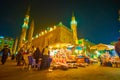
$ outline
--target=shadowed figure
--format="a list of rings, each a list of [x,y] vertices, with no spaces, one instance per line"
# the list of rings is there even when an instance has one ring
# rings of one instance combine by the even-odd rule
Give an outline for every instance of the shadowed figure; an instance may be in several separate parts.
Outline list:
[[[119,37],[118,42],[116,42],[115,46],[115,50],[117,53],[120,59],[120,39]]]
[[[40,67],[41,63],[40,65],[41,61],[40,59],[42,59],[42,53],[41,53],[39,48],[37,47],[34,53],[33,54],[33,58],[35,59],[35,63],[38,64],[37,67],[40,68]]]
[[[8,45],[5,45],[3,49],[1,51],[2,55],[2,59],[1,60],[2,64],[6,64],[5,63],[8,57],[8,54],[12,54],[10,52],[10,48],[9,50]]]
[[[50,66],[49,61],[50,52],[48,47],[47,45],[44,49],[43,47],[42,54],[43,55],[42,58],[41,69],[48,69],[50,67],[49,64]]]

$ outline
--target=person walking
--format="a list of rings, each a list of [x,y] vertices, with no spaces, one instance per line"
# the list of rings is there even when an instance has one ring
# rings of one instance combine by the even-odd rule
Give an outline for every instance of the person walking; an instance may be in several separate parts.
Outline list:
[[[26,71],[31,69],[32,63],[32,59],[33,61],[32,57],[31,52],[30,54],[29,48],[26,53],[26,54],[23,55],[24,62],[23,67],[24,71],[25,69]]]
[[[44,69],[48,69],[49,67],[49,60],[50,52],[48,46],[44,47],[46,48],[43,48],[42,52],[43,58],[42,56],[42,61],[41,68]]]
[[[120,59],[120,39],[119,37],[118,42],[115,43],[115,50],[119,57]]]
[[[23,49],[21,48],[18,52],[16,56],[16,58],[17,66],[23,66]]]
[[[2,64],[6,64],[5,63],[7,59],[9,54],[11,55],[10,48],[9,50],[8,45],[5,45],[3,49],[1,51],[2,55],[2,59],[1,60]]]

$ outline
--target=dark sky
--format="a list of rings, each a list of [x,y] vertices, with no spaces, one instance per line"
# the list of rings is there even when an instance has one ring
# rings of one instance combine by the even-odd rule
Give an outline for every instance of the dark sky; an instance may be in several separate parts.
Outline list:
[[[77,30],[78,28],[78,37],[81,38],[85,38],[95,43],[105,43],[107,44],[111,42],[112,41],[117,41],[118,37],[120,37],[120,33],[118,32],[120,29],[120,23],[118,20],[118,11],[120,8],[120,0],[0,0],[0,35],[5,36],[7,36],[15,38],[20,35],[21,31],[21,27],[23,23],[24,18],[29,4],[31,5],[30,18],[30,22],[33,18],[35,22],[35,34],[48,27],[49,27],[53,26],[57,24],[61,21],[66,26],[70,28],[70,24],[72,13],[73,11],[78,23]]]

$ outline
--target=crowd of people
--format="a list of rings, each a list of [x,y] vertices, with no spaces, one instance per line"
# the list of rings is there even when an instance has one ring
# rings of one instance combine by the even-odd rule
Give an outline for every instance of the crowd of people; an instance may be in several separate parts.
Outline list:
[[[17,66],[23,66],[24,69],[26,69],[30,70],[32,68],[37,68],[39,70],[48,69],[50,66],[50,61],[49,60],[50,56],[48,47],[47,45],[44,49],[43,47],[42,53],[38,47],[36,49],[33,47],[35,49],[30,50],[29,48],[27,51],[21,48],[18,52],[18,54],[16,56]]]
[[[40,70],[49,69],[50,65],[50,61],[51,63],[50,58],[50,54],[48,46],[46,46],[41,52],[40,49],[37,47],[36,49],[33,45],[30,49],[27,49],[27,50],[22,47],[22,49],[21,47],[15,56],[15,54],[11,54],[11,52],[8,46],[9,45],[5,45],[3,49],[1,50],[2,56],[1,61],[3,65],[5,64],[8,57],[9,55],[11,58],[11,60],[14,60],[15,58],[16,62],[17,67],[18,66],[22,66],[23,69],[25,69],[29,70],[33,68],[38,69],[36,70]]]

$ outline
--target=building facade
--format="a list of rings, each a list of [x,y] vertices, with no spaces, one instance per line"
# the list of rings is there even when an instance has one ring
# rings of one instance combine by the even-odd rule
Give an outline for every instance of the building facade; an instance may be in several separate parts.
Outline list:
[[[38,48],[42,49],[46,46],[48,46],[52,48],[60,48],[64,46],[74,44],[73,35],[72,30],[68,28],[65,26],[60,22],[59,24],[53,27],[49,28],[49,30],[46,30],[42,32],[38,35],[37,34],[35,38],[34,36],[34,39],[32,41],[32,45],[36,47],[40,47]]]
[[[0,51],[5,47],[3,46],[8,45],[9,49],[10,47],[11,53],[13,48],[14,43],[14,39],[10,37],[6,37],[0,36]]]
[[[48,46],[52,48],[60,48],[64,46],[76,44],[76,41],[78,41],[77,32],[77,20],[76,22],[75,17],[73,14],[70,25],[71,27],[71,29],[67,28],[66,26],[61,23],[63,22],[61,22],[57,25],[50,28],[48,28],[45,30],[41,32],[34,37],[33,38],[34,28],[34,20],[32,20],[31,25],[32,26],[28,27],[29,17],[29,9],[28,12],[24,20],[24,23],[22,27],[22,31],[19,42],[19,47],[18,45],[19,49],[18,50],[23,47],[27,49],[29,49],[31,46],[38,47],[42,50],[45,46]],[[29,27],[28,34],[28,35],[25,34],[27,34],[27,30]],[[27,37],[27,41],[26,39],[26,35]]]

